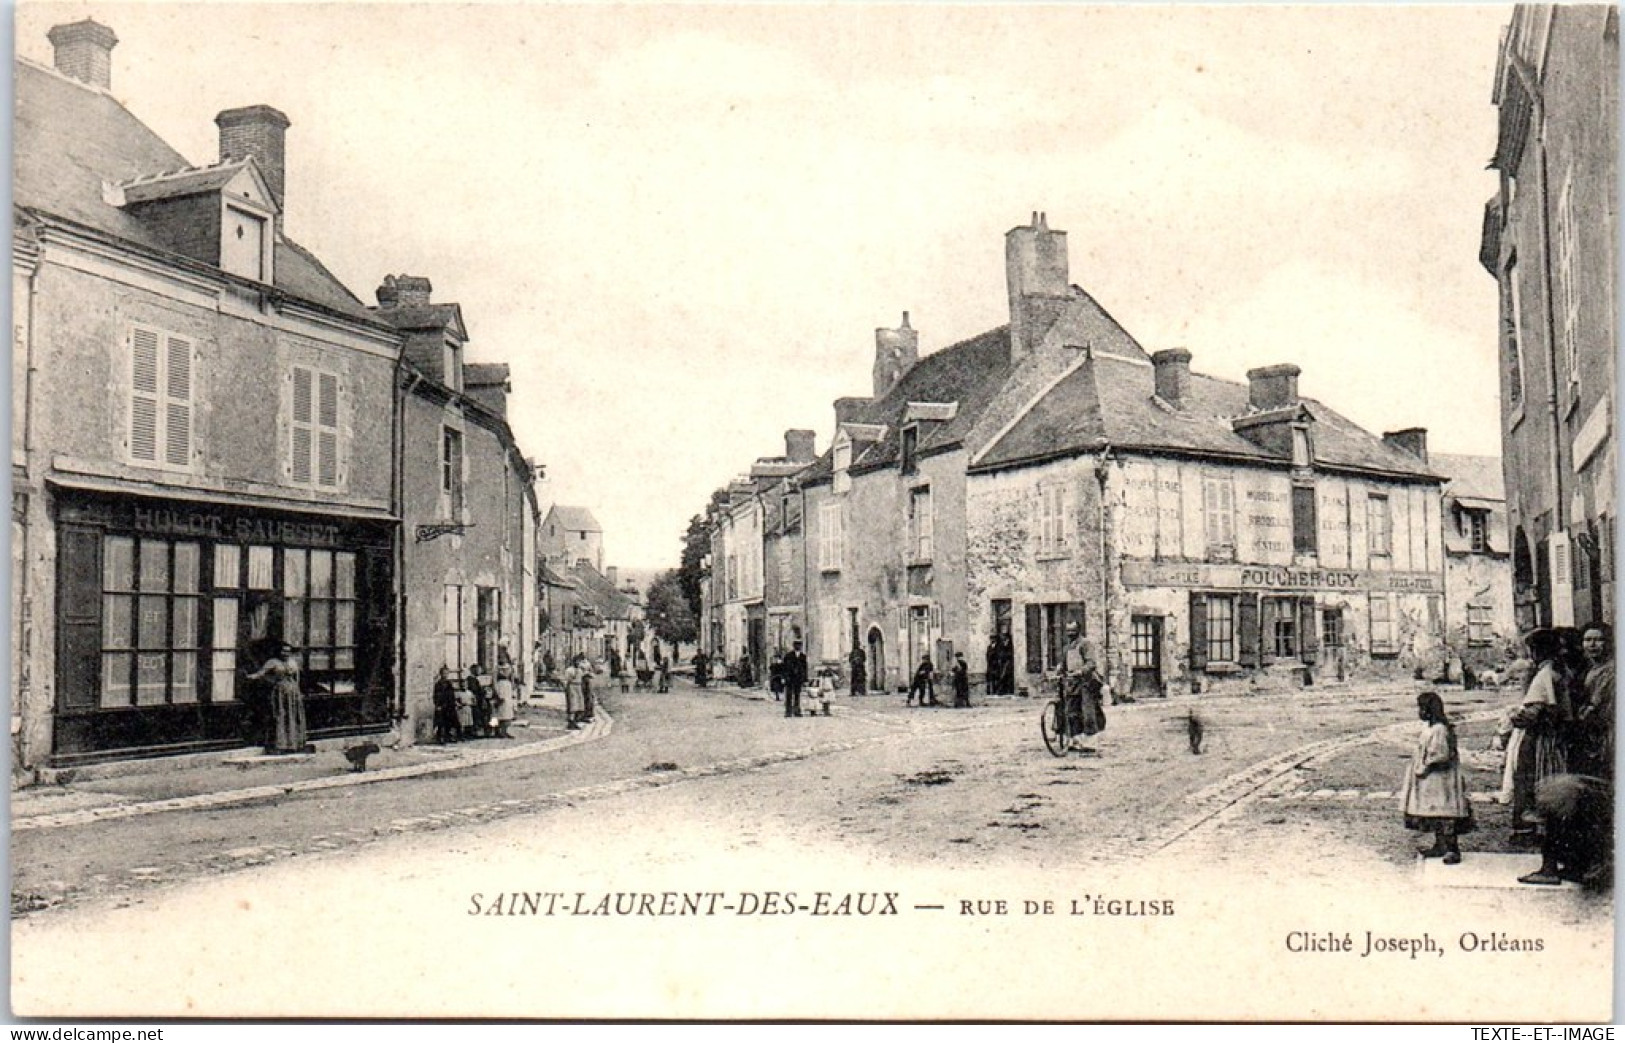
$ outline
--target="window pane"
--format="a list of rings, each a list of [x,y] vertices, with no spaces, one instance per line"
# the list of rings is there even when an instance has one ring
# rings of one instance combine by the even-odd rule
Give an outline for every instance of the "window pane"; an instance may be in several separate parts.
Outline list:
[[[161,649],[167,647],[167,599],[161,596],[144,596],[139,599],[139,615],[137,637],[138,647],[145,649]]]
[[[335,595],[340,598],[355,598],[356,563],[357,557],[354,553],[346,553],[336,554],[335,577]]]
[[[105,590],[134,590],[134,539],[120,537],[109,537],[104,542],[104,562],[103,585]]]
[[[137,656],[137,678],[136,701],[137,705],[162,705],[165,701],[165,676],[166,654],[161,652],[155,653],[142,653]]]
[[[115,653],[105,655],[101,698],[101,707],[119,707],[131,705],[131,690],[130,673],[132,656],[127,653]]]
[[[103,622],[103,647],[110,649],[122,649],[131,647],[131,625],[135,599],[130,596],[109,595],[104,597]]]
[[[307,552],[300,550],[288,550],[284,556],[284,594],[290,597],[303,597],[307,592]]]
[[[196,653],[191,652],[175,653],[172,660],[171,702],[177,704],[198,702],[196,669]]]
[[[195,543],[177,543],[175,547],[174,577],[173,590],[179,593],[196,593],[199,589],[199,576],[200,546]]]
[[[235,650],[237,643],[238,611],[238,602],[233,598],[215,598],[213,604],[212,646],[218,650]]]
[[[329,551],[310,551],[310,594],[314,597],[332,597],[333,566],[333,554]]]
[[[253,546],[248,548],[248,588],[253,589],[273,589],[273,548],[266,546]]]
[[[335,608],[335,632],[333,644],[340,646],[353,646],[355,642],[354,628],[355,608],[354,603],[339,603]]]
[[[214,703],[222,703],[235,701],[236,666],[234,652],[216,652],[213,656],[213,668],[211,698]]]
[[[172,648],[183,649],[196,648],[198,644],[198,607],[200,599],[187,597],[174,599],[173,608],[172,632],[170,644]]]
[[[331,603],[312,600],[310,607],[309,643],[314,646],[326,646],[332,644],[331,619]]]
[[[140,588],[144,591],[164,591],[169,589],[169,546],[165,541],[141,540],[139,545],[140,555]]]
[[[239,585],[240,559],[240,548],[234,545],[221,544],[214,546],[213,584],[218,588],[235,588]]]
[[[308,668],[312,670],[325,671],[331,668],[331,654],[323,649],[308,653]]]
[[[285,604],[284,625],[284,640],[298,648],[302,648],[306,643],[305,616],[305,603],[299,599],[289,599]]]

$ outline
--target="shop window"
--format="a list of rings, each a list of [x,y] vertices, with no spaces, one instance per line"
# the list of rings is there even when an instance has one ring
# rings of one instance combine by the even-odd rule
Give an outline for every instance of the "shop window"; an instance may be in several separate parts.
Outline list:
[[[128,458],[133,463],[173,469],[186,469],[191,466],[193,446],[193,342],[176,334],[144,326],[132,326],[129,333],[130,371],[129,426],[126,433]]]
[[[294,484],[322,488],[336,488],[339,484],[340,431],[339,426],[339,381],[335,374],[295,365],[291,373],[292,387],[290,437],[291,476]]]
[[[1276,659],[1294,659],[1299,655],[1298,636],[1298,598],[1265,598],[1262,603],[1268,654]]]
[[[1158,668],[1157,655],[1157,639],[1156,620],[1150,617],[1134,616],[1131,622],[1131,668],[1137,670],[1154,670]]]
[[[1233,663],[1237,661],[1236,622],[1236,597],[1232,595],[1211,595],[1206,598],[1206,657],[1208,662]]]
[[[100,705],[106,708],[196,703],[199,697],[198,668],[201,590],[199,580],[200,544],[109,536],[103,540],[102,621],[102,680]]]
[[[356,652],[356,554],[326,550],[289,549],[284,552],[283,617],[284,639],[302,652],[303,669],[315,690],[344,695],[354,691]]]
[[[1373,556],[1387,557],[1392,553],[1392,522],[1389,497],[1384,494],[1367,494],[1367,523],[1368,551]]]
[[[1215,560],[1233,560],[1235,556],[1235,499],[1233,483],[1228,475],[1203,477],[1204,526],[1208,558]]]

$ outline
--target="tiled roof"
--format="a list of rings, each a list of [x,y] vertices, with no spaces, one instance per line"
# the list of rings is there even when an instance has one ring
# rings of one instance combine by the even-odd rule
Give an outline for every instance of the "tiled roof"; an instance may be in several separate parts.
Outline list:
[[[14,62],[13,204],[41,215],[63,219],[154,251],[168,253],[138,218],[106,201],[102,186],[123,184],[163,174],[198,169],[156,135],[109,94],[95,90],[27,60]],[[364,321],[371,318],[366,308],[312,255],[280,235],[275,248],[275,285],[293,296]]]
[[[599,532],[603,531],[589,509],[575,506],[556,505],[551,508],[548,517],[548,523],[556,522],[568,531],[585,532]]]
[[[498,386],[506,384],[510,378],[510,367],[503,363],[470,363],[463,366],[464,387]]]
[[[1496,456],[1484,456],[1430,453],[1429,459],[1431,468],[1448,478],[1445,493],[1452,497],[1504,502],[1506,498],[1501,458]]]
[[[375,307],[368,309],[371,314],[402,330],[430,329],[443,329],[461,322],[460,306],[454,303],[404,305],[387,308]]]
[[[617,590],[611,582],[588,563],[579,561],[569,570],[578,587],[577,597],[580,602],[596,609],[600,618],[604,620],[629,618],[634,604],[633,599]]]
[[[1110,356],[1084,357],[1045,393],[973,462],[974,470],[993,470],[1103,447],[1211,456],[1280,464],[1287,461],[1234,432],[1231,421],[1250,412],[1248,386],[1192,372],[1183,408],[1175,410],[1154,398],[1154,370],[1148,365]],[[1437,478],[1422,462],[1394,448],[1317,401],[1305,398],[1302,403],[1314,419],[1313,438],[1317,465],[1418,478]]]
[[[864,407],[853,420],[860,423],[885,425],[887,435],[855,456],[852,466],[854,474],[894,464],[901,448],[896,433],[902,428],[910,402],[959,403],[953,419],[923,424],[916,452],[923,454],[957,445],[998,391],[1010,371],[1008,326],[1003,326],[942,349],[920,359],[886,395]]]
[[[253,161],[245,159],[139,177],[120,185],[126,205],[221,190]]]

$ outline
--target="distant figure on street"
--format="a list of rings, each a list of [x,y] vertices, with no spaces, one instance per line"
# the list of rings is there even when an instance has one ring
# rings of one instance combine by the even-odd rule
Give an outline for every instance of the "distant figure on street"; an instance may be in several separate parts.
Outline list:
[[[512,739],[509,729],[516,714],[517,688],[517,670],[508,652],[506,645],[499,645],[492,689],[492,714],[496,724],[495,737]]]
[[[835,669],[826,666],[820,670],[817,682],[817,695],[822,716],[831,716],[831,705],[835,690]]]
[[[940,705],[935,697],[934,688],[935,670],[928,653],[923,655],[914,673],[905,705],[912,705],[917,696],[920,706],[933,705]]]
[[[272,727],[266,751],[272,753],[298,753],[307,751],[305,710],[300,679],[300,662],[291,643],[283,642],[278,647],[277,654],[268,659],[259,670],[247,675],[247,680],[254,681],[265,679],[271,683],[270,714]]]
[[[581,720],[584,723],[592,723],[595,714],[594,677],[595,670],[592,660],[583,653],[579,658],[581,673],[582,702],[583,708]]]
[[[608,657],[609,670],[612,680],[618,683],[623,692],[628,690],[627,676],[625,672],[625,665],[619,651],[611,646]]]
[[[469,738],[480,737],[491,737],[494,733],[491,693],[486,686],[483,666],[477,662],[468,669],[465,684],[471,696],[472,729]]]
[[[708,687],[710,676],[710,659],[703,651],[696,651],[692,661],[694,666],[695,680],[698,687],[703,688]]]
[[[784,653],[780,650],[776,650],[771,658],[769,666],[769,687],[775,701],[780,701],[784,691]]]
[[[800,701],[802,692],[808,677],[808,664],[800,641],[795,641],[791,651],[785,656],[781,667],[784,687],[785,717],[802,717]]]
[[[670,691],[670,661],[665,655],[657,640],[654,646],[654,666],[657,684],[657,692],[666,693]]]
[[[1418,694],[1418,715],[1424,723],[1404,786],[1401,804],[1406,828],[1434,832],[1435,838],[1432,847],[1418,852],[1425,858],[1441,857],[1447,866],[1461,862],[1458,836],[1475,828],[1460,768],[1455,730],[1446,713],[1442,699],[1436,692],[1426,691]]]
[[[866,654],[862,647],[855,645],[849,655],[849,691],[852,696],[867,694],[867,673]]]
[[[434,726],[436,743],[443,745],[458,741],[460,729],[458,724],[456,691],[450,677],[450,669],[443,665],[439,670],[433,689]]]
[[[541,658],[544,676],[549,679],[555,679],[556,662],[551,649],[544,649]]]
[[[971,707],[970,698],[970,685],[968,673],[968,665],[962,652],[958,652],[955,657],[955,661],[951,674],[954,696],[953,707],[958,708],[967,708]]]
[[[583,672],[580,659],[573,659],[565,669],[563,679],[566,703],[566,726],[568,730],[578,730],[583,716],[584,701],[583,696]]]

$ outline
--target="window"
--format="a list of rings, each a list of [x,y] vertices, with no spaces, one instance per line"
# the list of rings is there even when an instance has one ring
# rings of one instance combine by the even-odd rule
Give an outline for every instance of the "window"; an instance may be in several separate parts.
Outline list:
[[[1323,609],[1322,614],[1322,644],[1329,651],[1334,651],[1342,648],[1344,644],[1342,613],[1340,609]]]
[[[1236,639],[1236,598],[1232,595],[1209,595],[1206,599],[1206,658],[1208,662],[1233,663],[1237,660]]]
[[[193,341],[171,333],[144,326],[132,326],[129,335],[130,363],[130,413],[128,433],[128,451],[131,462],[181,470],[191,466],[193,435]]]
[[[730,600],[738,598],[739,594],[738,558],[736,554],[727,554],[725,561],[726,595]]]
[[[917,469],[917,462],[916,455],[918,439],[918,426],[910,425],[903,428],[901,434],[901,470],[903,474],[913,474]]]
[[[1288,659],[1298,657],[1298,598],[1266,598],[1262,600],[1268,654],[1277,659]]]
[[[1026,606],[1027,673],[1035,674],[1059,668],[1067,643],[1066,628],[1069,623],[1076,623],[1080,637],[1087,633],[1084,604],[1075,602],[1031,604]]]
[[[933,548],[933,517],[931,491],[929,487],[911,490],[909,505],[909,536],[913,562],[928,562],[932,560]]]
[[[1488,512],[1481,510],[1466,510],[1464,513],[1470,541],[1470,548],[1473,553],[1486,553],[1488,549],[1487,533],[1488,529]]]
[[[1489,645],[1493,639],[1492,610],[1490,605],[1469,604],[1467,608],[1468,640],[1470,645]]]
[[[302,652],[304,672],[319,689],[335,694],[353,693],[356,658],[356,557],[353,553],[324,550],[289,549],[284,552],[284,639]]]
[[[1508,401],[1513,410],[1521,409],[1523,397],[1523,380],[1521,364],[1520,330],[1521,320],[1521,292],[1516,258],[1512,258],[1505,271],[1505,292],[1503,296],[1503,341],[1506,350],[1507,392]]]
[[[462,370],[458,346],[454,341],[448,340],[443,344],[442,357],[442,373],[443,383],[449,388],[460,393],[463,389]]]
[[[100,704],[103,708],[197,703],[200,694],[197,674],[201,593],[199,580],[200,544],[108,535],[103,540],[102,599],[102,679]]]
[[[461,519],[464,505],[463,484],[463,453],[462,432],[450,427],[444,427],[442,440],[441,477],[441,488],[444,498],[443,503],[449,508],[449,515],[455,522]],[[583,531],[580,538],[586,539]]]
[[[1298,554],[1313,555],[1318,553],[1317,528],[1316,493],[1314,486],[1293,486],[1292,491],[1292,519],[1294,552]]]
[[[820,607],[820,637],[819,655],[822,660],[840,660],[847,651],[845,638],[848,629],[843,625],[843,612],[840,606],[827,604]]]
[[[500,639],[502,615],[502,593],[500,589],[489,587],[477,587],[476,592],[476,650],[479,663],[488,672],[494,671]]]
[[[1233,485],[1229,476],[1208,476],[1203,478],[1204,508],[1204,522],[1208,557],[1228,560],[1235,558],[1235,502]]]
[[[221,255],[221,267],[226,271],[258,281],[267,282],[264,266],[265,219],[232,206],[226,206]]]
[[[834,473],[832,481],[834,493],[844,493],[850,490],[850,480],[849,469],[851,464],[852,452],[850,439],[842,435],[834,445],[832,465]]]
[[[1061,555],[1067,553],[1066,514],[1066,486],[1057,484],[1040,486],[1038,502],[1039,514],[1038,522],[1039,544],[1039,554],[1043,556]]]
[[[1370,602],[1371,651],[1373,655],[1395,655],[1398,650],[1392,595],[1384,594],[1371,594]]]
[[[442,631],[444,642],[443,663],[455,673],[460,673],[463,668],[463,635],[464,613],[462,587],[458,585],[445,585],[443,597],[443,616]]]
[[[819,567],[823,571],[839,571],[844,557],[844,518],[842,504],[824,504],[820,511]]]
[[[1568,381],[1572,384],[1579,381],[1579,358],[1578,329],[1579,295],[1576,291],[1575,238],[1572,176],[1566,176],[1560,193],[1557,209],[1555,235],[1556,239],[1557,299],[1555,303],[1559,328],[1559,338]]]
[[[1159,666],[1157,659],[1157,639],[1156,622],[1153,618],[1144,616],[1133,616],[1131,622],[1131,668],[1135,670],[1156,670]]]
[[[1392,540],[1392,525],[1389,500],[1388,496],[1380,494],[1369,494],[1367,501],[1367,532],[1369,553],[1374,556],[1387,556],[1391,554]]]
[[[292,479],[295,484],[331,488],[338,486],[339,426],[339,383],[336,375],[296,365],[292,370],[291,446],[290,454]]]
[[[1312,463],[1312,451],[1308,429],[1302,426],[1293,426],[1293,466],[1299,468],[1309,468]]]

